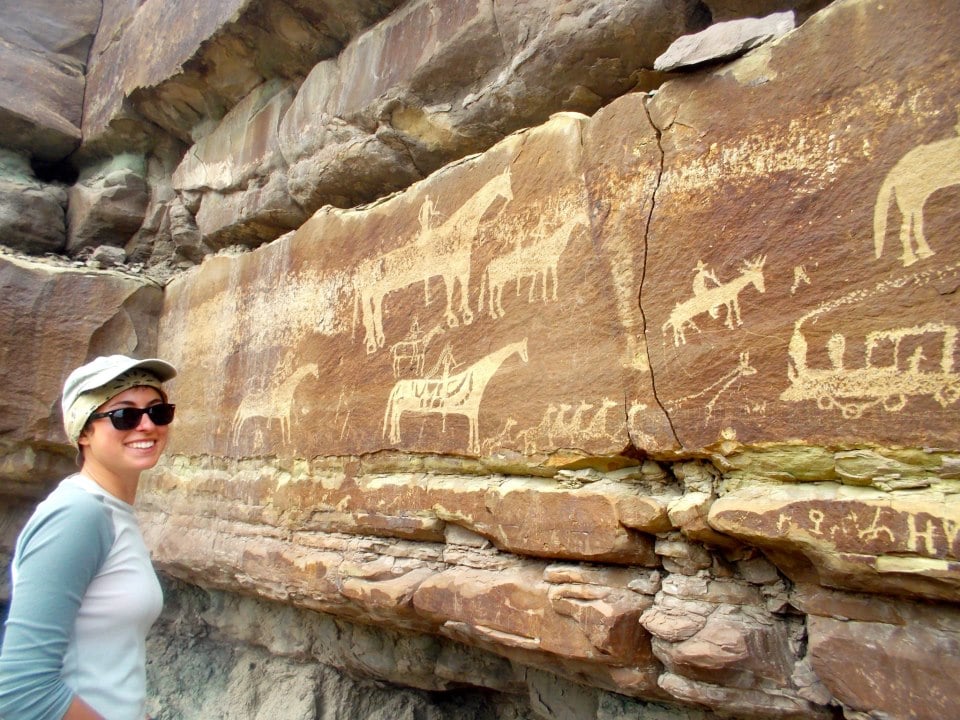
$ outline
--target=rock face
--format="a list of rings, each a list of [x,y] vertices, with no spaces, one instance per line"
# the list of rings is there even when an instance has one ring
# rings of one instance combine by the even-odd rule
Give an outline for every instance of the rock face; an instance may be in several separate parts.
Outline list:
[[[4,496],[38,498],[50,489],[50,483],[73,469],[75,452],[67,446],[59,403],[60,388],[70,371],[91,358],[116,351],[142,356],[153,356],[157,347],[156,323],[162,304],[162,290],[155,283],[129,276],[37,262],[4,252],[0,254],[0,286],[4,297],[0,314],[0,334],[4,339],[0,377],[4,389],[0,398],[0,466],[3,472]]]
[[[84,96],[84,78],[87,56],[99,21],[100,3],[89,0],[73,2],[49,2],[45,0],[26,0],[3,7],[3,22],[0,27],[0,147],[25,152],[45,161],[60,161],[79,146],[81,118]]]
[[[32,190],[68,220],[47,236],[22,222],[20,250],[67,248],[90,265],[2,254],[0,434],[0,561],[6,562],[31,505],[73,461],[59,427],[56,393],[69,369],[101,351],[163,356],[181,370],[169,387],[179,411],[167,458],[140,483],[140,522],[167,589],[167,609],[151,640],[151,714],[157,718],[241,717],[624,718],[944,718],[955,713],[960,642],[960,376],[957,371],[960,191],[958,9],[948,2],[843,0],[832,3],[491,3],[419,1],[326,7],[251,2],[200,8],[187,25],[184,4],[105,5],[91,60],[76,183],[38,179],[25,151],[11,144],[5,165],[12,205]],[[653,63],[681,34],[723,31],[715,22],[789,11],[798,27],[734,60],[662,76]],[[124,260],[176,272],[162,288],[140,274],[91,268]],[[147,31],[156,26],[167,40],[137,63]]]

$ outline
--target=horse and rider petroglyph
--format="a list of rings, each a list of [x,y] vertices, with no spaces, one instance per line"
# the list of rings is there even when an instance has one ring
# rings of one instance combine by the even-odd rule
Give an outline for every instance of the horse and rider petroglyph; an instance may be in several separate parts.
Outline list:
[[[700,262],[696,271],[693,296],[675,306],[662,328],[663,333],[672,328],[674,345],[686,344],[685,330],[689,328],[701,333],[693,318],[706,312],[712,318],[717,319],[722,308],[726,310],[724,325],[731,329],[742,325],[739,302],[739,293],[751,284],[760,294],[765,292],[763,269],[766,259],[764,255],[743,263],[741,274],[728,282],[708,286],[707,279],[716,282],[715,276]]]
[[[411,325],[411,329],[405,339],[398,342],[391,346],[392,364],[394,377],[400,377],[404,370],[418,376],[422,374],[426,355],[429,345],[434,338],[444,332],[443,326],[438,324],[424,334],[419,328],[418,318],[415,318]]]
[[[353,277],[354,297],[353,328],[361,319],[365,332],[364,340],[367,353],[373,353],[384,346],[383,303],[388,295],[419,282],[424,283],[424,305],[430,304],[429,285],[432,278],[440,276],[444,283],[446,299],[444,318],[449,328],[472,323],[473,313],[469,306],[469,282],[473,243],[485,213],[498,199],[513,200],[510,168],[492,178],[446,219],[436,226],[430,225],[436,212],[423,205],[420,214],[421,231],[414,241],[379,256],[368,259],[359,264]],[[460,294],[459,315],[454,311],[453,298],[458,285]]]
[[[442,356],[436,367],[441,376],[398,380],[392,388],[386,406],[383,425],[383,435],[395,444],[401,441],[400,419],[405,414],[440,414],[443,419],[443,432],[446,428],[446,416],[454,414],[466,417],[469,426],[467,447],[470,452],[479,452],[480,446],[478,431],[479,408],[486,386],[507,359],[516,353],[524,363],[528,362],[527,337],[520,341],[511,343],[475,362],[460,373],[448,374],[456,365],[449,353],[445,363]]]
[[[905,154],[888,173],[878,193],[874,210],[874,244],[876,257],[881,258],[886,237],[889,208],[894,199],[901,215],[900,240],[902,247],[901,261],[905,267],[935,254],[927,242],[924,230],[924,206],[929,198],[937,191],[951,186],[960,185],[960,136],[918,146]],[[960,134],[960,123],[954,128]]]

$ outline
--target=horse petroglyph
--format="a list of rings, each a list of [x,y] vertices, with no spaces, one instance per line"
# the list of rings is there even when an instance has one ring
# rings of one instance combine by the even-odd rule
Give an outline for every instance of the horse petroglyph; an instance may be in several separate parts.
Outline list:
[[[265,420],[268,428],[272,420],[279,419],[281,428],[281,437],[284,442],[290,442],[291,437],[290,426],[290,419],[293,403],[293,396],[300,383],[308,376],[318,377],[318,367],[316,363],[310,363],[302,366],[279,383],[257,391],[249,391],[244,394],[232,421],[232,434],[235,443],[239,440],[241,430],[245,422],[252,418],[261,418]]]
[[[765,292],[763,269],[765,257],[761,256],[744,262],[740,275],[725,283],[720,283],[712,271],[700,261],[697,266],[693,283],[693,296],[675,306],[668,319],[662,326],[662,333],[672,328],[674,347],[686,343],[685,331],[688,327],[700,332],[693,319],[706,312],[712,319],[718,319],[721,309],[727,310],[724,325],[731,329],[742,325],[739,303],[739,293],[748,286],[753,285],[760,294]]]
[[[408,379],[402,379],[396,382],[389,396],[384,417],[383,436],[389,436],[390,442],[399,443],[401,439],[400,421],[403,414],[438,414],[442,416],[445,430],[446,416],[452,414],[461,415],[467,418],[469,428],[468,451],[476,453],[480,450],[478,431],[479,408],[486,386],[505,361],[516,353],[524,363],[528,361],[527,343],[525,339],[509,344],[474,363],[460,373],[450,374],[457,366],[447,345],[431,372],[437,372],[439,376]]]
[[[904,155],[888,173],[878,193],[874,213],[874,241],[876,258],[880,258],[884,247],[890,203],[895,200],[902,217],[900,232],[902,251],[901,261],[905,267],[933,255],[934,251],[929,247],[924,232],[924,205],[933,193],[941,189],[960,184],[960,137],[953,137],[916,147]],[[960,134],[960,122],[955,128]]]
[[[515,281],[517,296],[523,280],[529,278],[531,282],[528,294],[528,302],[533,302],[538,280],[541,279],[541,301],[548,302],[548,286],[552,287],[550,297],[554,302],[558,299],[557,290],[558,286],[557,269],[560,256],[578,227],[589,227],[589,220],[582,206],[572,217],[567,207],[571,203],[559,203],[555,212],[544,212],[534,234],[535,240],[527,245],[523,245],[519,238],[511,251],[490,261],[482,275],[478,306],[478,311],[483,312],[485,294],[488,298],[490,316],[496,319],[505,315],[502,303],[502,292],[505,285]],[[557,226],[551,228],[547,218],[568,217]]]
[[[360,263],[354,276],[354,330],[360,317],[365,331],[364,341],[367,353],[372,353],[384,346],[383,303],[387,295],[423,281],[425,304],[429,304],[429,284],[432,277],[440,276],[444,283],[446,298],[444,317],[448,327],[456,327],[461,323],[470,324],[474,317],[469,305],[469,281],[473,242],[485,212],[499,198],[512,201],[511,177],[509,168],[488,181],[448,218],[435,227],[430,225],[435,214],[429,199],[421,207],[420,217],[421,231],[413,242]],[[453,299],[457,285],[460,293],[459,316],[454,312]]]

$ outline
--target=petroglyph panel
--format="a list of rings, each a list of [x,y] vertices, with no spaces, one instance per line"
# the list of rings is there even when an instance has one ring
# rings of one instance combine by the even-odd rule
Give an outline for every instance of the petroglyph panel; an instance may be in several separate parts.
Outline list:
[[[953,497],[928,494],[904,494],[892,498],[888,493],[824,484],[816,487],[754,488],[735,491],[714,503],[710,510],[709,521],[712,527],[775,552],[806,556],[818,580],[825,585],[866,591],[901,592],[906,588],[917,595],[940,599],[955,599],[960,580],[960,504]]]
[[[249,254],[219,256],[169,286],[161,330],[168,356],[181,368],[174,390],[182,404],[175,450],[185,454],[320,456],[368,453],[383,449],[475,455],[506,453],[538,456],[558,450],[614,455],[630,445],[672,448],[675,443],[652,391],[637,300],[638,269],[643,263],[642,227],[648,216],[659,165],[654,133],[636,97],[603,120],[562,113],[537,129],[510,136],[487,153],[445,168],[402,194],[354,211],[324,208],[295,232]]]
[[[888,30],[918,19],[910,3],[887,4],[871,13],[859,13],[855,3],[839,3],[772,46],[709,74],[670,82],[649,102],[650,118],[662,130],[663,172],[647,237],[647,259],[640,301],[647,321],[647,342],[659,398],[683,447],[696,450],[721,441],[757,442],[794,439],[817,443],[858,442],[955,446],[960,439],[960,358],[956,341],[960,317],[960,153],[959,16],[945,6],[940,20],[922,20],[923,47]],[[849,29],[849,33],[824,34],[819,27],[829,20]],[[826,68],[816,59],[824,53],[835,59]],[[734,86],[741,101],[729,102]]]

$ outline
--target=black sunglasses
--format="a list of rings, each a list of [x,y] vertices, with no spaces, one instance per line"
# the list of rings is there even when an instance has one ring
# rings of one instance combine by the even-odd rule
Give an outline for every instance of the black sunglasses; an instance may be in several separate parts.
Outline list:
[[[168,403],[160,403],[145,408],[125,407],[99,413],[94,413],[89,416],[90,421],[102,418],[109,417],[114,428],[121,431],[132,430],[138,426],[143,415],[147,415],[155,426],[164,426],[169,424],[173,421],[175,412],[175,405]]]

